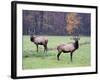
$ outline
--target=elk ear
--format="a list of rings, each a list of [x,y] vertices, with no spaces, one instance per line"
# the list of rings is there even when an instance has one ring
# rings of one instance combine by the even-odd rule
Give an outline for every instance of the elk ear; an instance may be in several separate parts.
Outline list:
[[[80,40],[80,37],[79,36],[75,36],[74,35],[73,40]]]
[[[77,36],[77,40],[80,40],[80,36]]]
[[[80,40],[80,37],[78,36],[74,36],[69,39],[73,40]]]

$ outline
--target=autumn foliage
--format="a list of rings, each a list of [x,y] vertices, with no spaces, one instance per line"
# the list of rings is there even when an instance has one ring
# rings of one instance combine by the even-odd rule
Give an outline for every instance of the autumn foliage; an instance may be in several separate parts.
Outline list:
[[[67,27],[66,25],[66,29],[68,33],[68,34],[72,34],[74,31],[74,29],[78,29],[78,28],[80,24],[80,15],[79,17],[77,13],[73,13],[71,12],[67,14],[66,19]]]

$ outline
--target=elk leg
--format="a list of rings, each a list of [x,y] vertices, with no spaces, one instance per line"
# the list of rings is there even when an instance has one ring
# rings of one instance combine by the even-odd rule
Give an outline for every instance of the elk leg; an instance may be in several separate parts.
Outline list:
[[[72,59],[73,53],[72,51],[70,55],[71,61],[72,63]]]
[[[47,51],[48,50],[47,45],[48,41],[46,41],[44,47],[45,45],[45,50]]]
[[[61,54],[61,52],[58,52],[57,57],[58,62],[60,59],[59,58]]]
[[[46,51],[48,50],[47,45],[47,43],[45,47]]]
[[[46,53],[45,56],[47,56],[47,46],[46,45],[42,45],[44,46],[44,53]]]
[[[38,45],[36,43],[37,51],[38,53]]]
[[[47,51],[47,45],[44,45],[44,52]]]

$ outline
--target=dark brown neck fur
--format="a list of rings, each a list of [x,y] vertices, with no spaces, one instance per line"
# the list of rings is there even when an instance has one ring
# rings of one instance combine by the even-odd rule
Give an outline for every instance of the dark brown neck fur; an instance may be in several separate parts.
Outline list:
[[[78,40],[75,40],[74,46],[76,50],[77,49],[79,48],[79,44]]]
[[[30,41],[34,42],[35,37],[33,36],[31,36],[30,39]]]

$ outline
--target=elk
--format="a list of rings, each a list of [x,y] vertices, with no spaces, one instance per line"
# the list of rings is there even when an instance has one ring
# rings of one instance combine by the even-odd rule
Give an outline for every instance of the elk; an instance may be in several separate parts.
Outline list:
[[[35,44],[37,48],[37,53],[38,51],[38,45],[43,45],[44,47],[44,52],[47,51],[48,48],[47,47],[48,40],[47,37],[41,36],[34,36],[34,35],[30,37],[30,41],[34,43]]]
[[[72,60],[73,52],[79,48],[79,41],[77,41],[81,38],[74,38],[72,39],[76,42],[67,44],[61,44],[58,46],[57,47],[58,52],[57,57],[58,62],[60,59],[59,58],[62,52],[65,53],[70,53],[70,58],[72,63]]]

